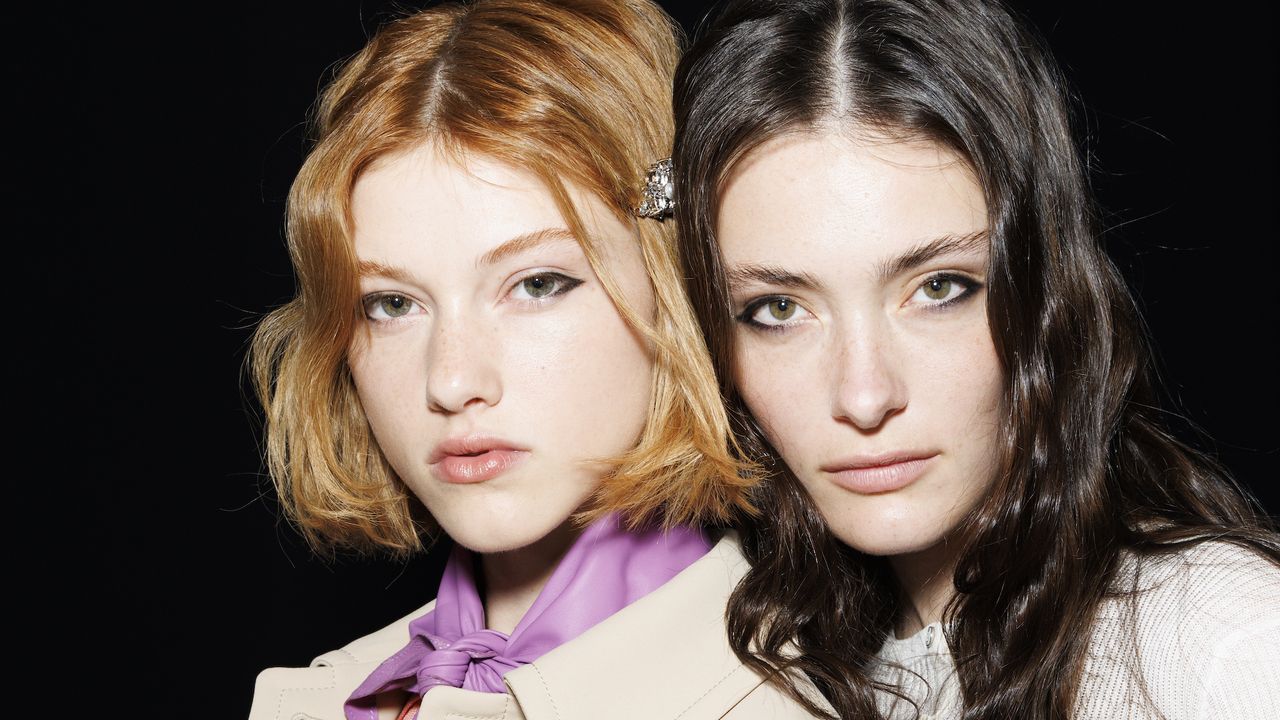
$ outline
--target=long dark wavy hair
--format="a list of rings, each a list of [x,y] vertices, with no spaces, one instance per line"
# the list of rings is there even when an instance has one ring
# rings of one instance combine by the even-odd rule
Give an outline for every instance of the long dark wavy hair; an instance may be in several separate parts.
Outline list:
[[[772,471],[755,498],[762,517],[742,519],[744,548],[753,568],[730,599],[729,641],[742,660],[793,690],[797,670],[813,680],[843,718],[876,718],[876,684],[869,669],[900,613],[899,590],[885,560],[854,551],[834,538],[799,483],[779,460],[733,385],[732,320],[715,227],[721,183],[738,160],[765,141],[789,132],[856,125],[938,143],[967,160],[985,193],[991,242],[987,313],[1005,378],[999,466],[991,491],[961,525],[955,596],[945,612],[947,639],[957,663],[967,718],[1069,718],[1073,709],[1096,608],[1118,592],[1115,581],[1123,554],[1169,555],[1209,538],[1239,544],[1280,565],[1280,547],[1271,522],[1216,462],[1175,439],[1162,425],[1150,349],[1133,298],[1100,244],[1095,206],[1073,134],[1067,86],[1041,38],[994,0],[733,0],[703,26],[676,73],[675,180],[682,262],[741,448]]]

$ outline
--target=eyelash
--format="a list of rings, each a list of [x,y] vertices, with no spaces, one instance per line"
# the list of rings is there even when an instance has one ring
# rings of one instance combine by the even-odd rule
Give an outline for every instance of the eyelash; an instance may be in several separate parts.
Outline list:
[[[413,307],[418,307],[419,303],[403,293],[391,292],[380,292],[370,294],[363,297],[361,303],[367,321],[376,324],[384,324],[396,322],[403,319],[403,317],[374,317],[373,313],[383,299],[395,297],[400,298]]]
[[[583,284],[583,281],[560,273],[543,271],[532,273],[517,280],[508,290],[506,294],[511,295],[526,282],[538,278],[550,279],[557,284],[553,292],[540,298],[521,298],[516,302],[541,304],[564,295]],[[382,299],[390,297],[398,297],[410,304],[411,308],[420,306],[419,302],[402,293],[392,292],[380,292],[367,295],[362,298],[362,307],[368,321],[377,324],[396,322],[407,316],[381,318],[372,316]]]
[[[927,304],[926,309],[930,311],[942,311],[958,304],[965,302],[984,286],[981,282],[968,276],[950,272],[941,272],[925,278],[917,287],[916,292],[931,283],[939,281],[947,281],[959,284],[963,287],[963,291],[958,295],[946,301]]]
[[[556,281],[557,286],[554,292],[540,298],[522,298],[517,301],[522,302],[540,304],[564,295],[582,285],[583,281],[558,272],[543,271],[531,273],[515,281],[507,293],[507,296],[514,292],[526,282],[538,278],[550,279]]]
[[[984,284],[968,276],[950,272],[942,272],[927,277],[918,285],[912,295],[931,283],[940,281],[958,283],[963,289],[960,294],[948,300],[924,305],[928,312],[940,312],[969,300]],[[771,303],[785,300],[796,304],[803,309],[793,298],[785,295],[772,295],[759,298],[750,302],[734,319],[739,322],[748,326],[757,331],[774,333],[785,332],[796,323],[765,324],[753,319],[758,311]]]
[[[736,315],[735,320],[748,326],[757,331],[774,333],[787,331],[794,323],[766,324],[753,319],[760,309],[774,302],[781,301],[787,301],[796,304],[800,309],[804,308],[792,298],[784,295],[773,295],[756,299],[749,303],[740,314]]]

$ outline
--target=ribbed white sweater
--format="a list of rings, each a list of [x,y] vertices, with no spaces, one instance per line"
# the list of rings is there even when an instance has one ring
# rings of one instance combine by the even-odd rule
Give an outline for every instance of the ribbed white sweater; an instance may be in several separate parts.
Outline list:
[[[1098,610],[1076,708],[1077,720],[1280,720],[1280,570],[1257,555],[1225,543],[1208,542],[1175,556],[1126,562],[1118,589],[1137,588],[1136,600],[1108,599]],[[961,701],[952,660],[939,625],[935,623],[908,639],[889,638],[879,654],[887,662],[879,677],[899,685],[920,705],[920,720],[947,720],[960,717]],[[882,712],[894,720],[914,717],[913,707],[888,694],[880,699]]]

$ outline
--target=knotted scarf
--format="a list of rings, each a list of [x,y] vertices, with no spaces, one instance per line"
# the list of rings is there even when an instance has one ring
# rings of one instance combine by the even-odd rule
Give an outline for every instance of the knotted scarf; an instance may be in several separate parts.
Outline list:
[[[653,529],[631,532],[623,528],[612,514],[597,521],[581,532],[510,636],[485,628],[484,608],[475,583],[475,558],[471,552],[456,546],[444,571],[434,610],[409,623],[410,643],[382,663],[352,694],[344,707],[348,720],[375,720],[375,695],[398,689],[418,696],[435,686],[445,685],[483,692],[506,692],[502,675],[565,643],[670,580],[709,550],[709,543],[700,531],[682,526],[668,531]]]

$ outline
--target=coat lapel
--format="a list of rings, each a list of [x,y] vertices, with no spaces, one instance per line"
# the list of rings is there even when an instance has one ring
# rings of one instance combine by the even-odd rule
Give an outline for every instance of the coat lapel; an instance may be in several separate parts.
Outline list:
[[[504,677],[528,718],[558,718],[562,720],[585,720],[606,717],[616,720],[666,718],[688,720],[719,718],[762,684],[762,679],[741,664],[728,645],[724,617],[728,597],[747,568],[734,535],[729,533],[708,554],[661,587],[574,639],[530,664],[510,672]]]

